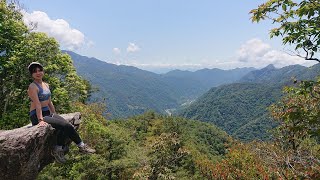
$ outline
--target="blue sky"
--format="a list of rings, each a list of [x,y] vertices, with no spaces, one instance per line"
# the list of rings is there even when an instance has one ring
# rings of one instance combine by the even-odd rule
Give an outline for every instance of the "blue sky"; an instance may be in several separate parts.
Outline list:
[[[239,67],[253,67],[260,68],[272,63],[279,67],[294,64],[311,65],[299,58],[288,55],[285,51],[286,47],[282,46],[281,39],[277,38],[270,40],[268,31],[275,26],[268,21],[257,24],[250,21],[249,11],[265,1],[260,0],[250,1],[244,1],[190,0],[141,0],[93,1],[57,0],[53,1],[45,0],[21,0],[20,2],[25,9],[24,15],[26,24],[37,21],[38,25],[37,31],[45,32],[59,41],[62,49],[68,49],[85,56],[98,58],[109,63],[129,65],[156,72],[163,72],[172,69],[194,70],[204,68],[210,68],[231,69]]]

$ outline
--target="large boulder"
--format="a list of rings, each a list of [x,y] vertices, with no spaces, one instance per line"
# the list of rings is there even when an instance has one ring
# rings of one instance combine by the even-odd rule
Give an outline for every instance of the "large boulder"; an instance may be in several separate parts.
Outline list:
[[[56,133],[54,129],[51,125],[43,126],[33,126],[29,125],[19,128],[11,130],[0,131],[0,177],[7,180],[12,179],[35,179],[40,171],[47,165],[53,162],[54,158],[51,154],[52,149],[56,142]],[[75,112],[77,113],[63,114],[61,115],[68,121],[75,126],[76,129],[80,126],[80,118],[81,116],[79,112]]]

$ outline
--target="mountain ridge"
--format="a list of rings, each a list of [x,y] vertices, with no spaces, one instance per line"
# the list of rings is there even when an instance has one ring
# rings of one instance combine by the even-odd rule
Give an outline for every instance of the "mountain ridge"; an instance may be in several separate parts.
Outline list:
[[[71,56],[75,67],[79,75],[83,77],[92,83],[92,85],[98,89],[91,97],[90,101],[99,101],[105,97],[106,100],[102,102],[107,104],[107,113],[113,114],[110,116],[119,117],[126,117],[142,113],[152,109],[156,111],[156,112],[165,113],[167,109],[173,109],[177,108],[182,104],[186,102],[192,101],[211,88],[224,83],[230,83],[234,82],[253,69],[238,69],[225,78],[223,74],[217,74],[215,70],[204,70],[207,74],[203,75],[200,70],[196,72],[183,71],[191,74],[190,76],[179,75],[182,71],[177,71],[178,75],[169,75],[161,75],[131,66],[119,65],[111,64],[101,60],[80,55],[71,51],[63,51]],[[218,70],[227,74],[233,70]]]
[[[270,139],[269,130],[276,126],[276,124],[272,119],[267,108],[273,103],[279,100],[282,96],[282,87],[290,85],[294,85],[294,80],[314,80],[319,75],[320,69],[320,64],[317,64],[311,67],[304,67],[300,65],[292,65],[277,69],[273,65],[269,65],[259,70],[255,70],[250,72],[235,83],[212,88],[195,101],[188,107],[178,113],[180,115],[186,118],[195,119],[202,121],[213,123],[234,137],[245,141],[249,140],[258,139],[266,140]],[[228,112],[223,111],[228,110]]]

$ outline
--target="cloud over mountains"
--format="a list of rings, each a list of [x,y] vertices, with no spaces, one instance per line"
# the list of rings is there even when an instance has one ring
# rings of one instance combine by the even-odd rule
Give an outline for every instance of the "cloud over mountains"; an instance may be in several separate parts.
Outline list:
[[[259,68],[271,64],[275,65],[277,67],[283,67],[288,65],[299,64],[308,66],[314,64],[314,62],[309,62],[304,60],[304,59],[297,56],[288,54],[288,52],[272,49],[270,45],[257,38],[252,38],[254,39],[249,40],[243,44],[241,46],[237,51],[236,54],[236,59],[235,63],[236,63],[243,66],[250,65]]]
[[[290,55],[284,51],[274,49],[268,44],[257,38],[253,38],[242,44],[234,54],[224,58],[225,59],[217,59],[214,57],[209,57],[205,59],[192,59],[187,61],[180,59],[173,59],[169,57],[164,60],[158,59],[151,62],[143,61],[138,58],[131,60],[134,53],[141,51],[141,48],[135,43],[129,41],[127,48],[122,50],[116,47],[112,49],[113,54],[120,58],[119,64],[131,65],[145,69],[167,68],[168,69],[192,69],[211,68],[232,69],[238,67],[250,67],[261,68],[267,66],[265,65],[273,64],[277,67],[283,67],[288,65],[297,64],[308,66],[315,64],[315,62],[310,61],[306,61],[298,56]],[[94,42],[89,41],[81,31],[74,28],[64,19],[51,19],[45,12],[39,11],[34,11],[31,13],[23,12],[24,17],[23,17],[25,24],[29,26],[33,31],[40,32],[44,32],[48,34],[48,36],[53,37],[59,42],[63,49],[72,50],[76,50],[85,46],[91,46]],[[144,57],[142,53],[140,57]],[[124,51],[128,54],[123,54]],[[188,56],[186,59],[190,59]]]
[[[92,42],[87,41],[85,35],[80,31],[76,29],[72,28],[68,22],[62,19],[58,19],[54,20],[49,17],[45,12],[37,11],[33,11],[32,13],[24,12],[22,12],[24,16],[23,19],[26,25],[30,27],[36,32],[43,32],[47,33],[50,37],[52,37],[56,38],[61,45],[65,48],[69,50],[74,50],[79,48],[85,45],[88,45],[92,43]],[[36,26],[34,28],[32,24]]]

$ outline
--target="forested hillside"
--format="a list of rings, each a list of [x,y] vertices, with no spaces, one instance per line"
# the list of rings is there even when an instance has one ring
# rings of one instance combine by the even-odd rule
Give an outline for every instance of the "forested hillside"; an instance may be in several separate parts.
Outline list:
[[[292,65],[281,68],[276,68],[272,65],[268,65],[268,66],[259,70],[255,70],[250,72],[241,78],[238,82],[245,82],[266,83],[271,83],[288,84],[292,83],[295,79],[296,81],[307,80],[311,80],[315,79],[315,77],[319,76],[320,69],[320,65],[316,63],[316,65],[310,67],[306,67],[299,65]]]
[[[1,129],[19,127],[29,123],[28,113],[29,101],[26,91],[31,80],[27,70],[27,65],[36,60],[45,66],[45,79],[50,85],[53,99],[58,113],[79,111],[82,115],[82,123],[79,132],[83,140],[97,150],[96,154],[90,155],[84,155],[77,153],[74,145],[71,150],[73,152],[67,155],[68,161],[65,165],[54,163],[44,169],[37,179],[137,179],[184,178],[201,179],[205,176],[197,164],[220,160],[225,153],[231,139],[226,133],[211,125],[195,121],[191,121],[180,118],[167,117],[150,113],[128,119],[116,121],[108,121],[103,117],[104,106],[95,104],[84,104],[89,92],[89,83],[78,76],[70,56],[60,51],[58,42],[42,33],[29,32],[27,28],[22,21],[22,16],[13,4],[0,1],[0,14],[1,24],[0,28],[1,54],[0,74],[1,92],[0,97],[3,102],[0,107]],[[38,142],[34,142],[34,146],[44,146]],[[137,75],[142,71],[136,70]],[[140,84],[146,84],[142,80]],[[157,94],[163,93],[158,90]],[[30,156],[37,156],[35,153]],[[126,74],[124,69],[122,74]],[[146,78],[143,74],[142,78]]]
[[[320,65],[317,64],[309,68],[298,65],[289,66],[278,69],[271,65],[259,70],[251,71],[238,81],[242,83],[236,83],[217,87],[210,90],[185,109],[178,113],[180,115],[184,117],[213,123],[224,130],[231,135],[242,140],[248,140],[259,139],[266,140],[271,138],[270,130],[276,126],[276,123],[270,118],[270,114],[268,108],[270,105],[279,101],[283,93],[282,90],[286,85],[293,86],[295,81],[297,82],[303,80],[315,80],[320,71]]]
[[[270,135],[266,130],[270,129],[276,125],[269,117],[267,108],[273,103],[281,97],[281,86],[277,85],[252,83],[235,83],[233,84],[225,85],[213,88],[202,96],[183,111],[179,114],[184,117],[212,123],[221,128],[234,137],[244,140],[261,139],[269,139]]]
[[[130,67],[109,65],[100,61],[94,70],[90,65],[95,63],[95,59],[88,59],[87,64],[78,64],[68,55],[60,51],[58,42],[44,33],[33,32],[24,24],[20,10],[13,1],[0,0],[0,130],[19,127],[29,123],[29,100],[26,91],[31,80],[26,67],[31,61],[38,61],[45,66],[45,81],[49,83],[52,91],[52,98],[58,113],[79,112],[83,115],[79,132],[84,142],[97,150],[96,154],[80,154],[76,145],[72,145],[65,164],[54,162],[41,171],[37,179],[217,179],[320,179],[320,79],[311,79],[319,75],[318,64],[304,71],[304,67],[296,66],[278,70],[270,66],[260,72],[256,71],[247,77],[248,82],[234,83],[213,88],[191,105],[184,115],[198,120],[202,118],[215,124],[186,119],[179,117],[161,115],[150,111],[138,116],[115,120],[105,119],[105,104],[91,103],[87,101],[90,92],[101,84],[92,84],[81,78],[87,76],[93,79],[101,73],[110,79],[106,83],[116,81],[117,88],[127,88],[124,95],[109,86],[112,90],[128,99],[133,98],[127,94],[138,94],[139,100],[152,91],[150,99],[157,98],[166,108],[178,102],[171,93],[183,94],[184,92],[171,90],[171,86],[159,80],[155,74]],[[319,58],[315,57],[319,51],[319,15],[320,3],[316,1],[278,1],[268,0],[264,4],[251,11],[253,21],[257,22],[268,18],[280,26],[271,31],[272,36],[282,36],[284,44],[296,45],[296,50],[304,50],[306,59],[320,62]],[[270,114],[278,126],[274,130],[273,139],[267,142],[238,142],[217,126],[221,126],[234,136],[245,140],[257,137],[267,138],[264,128],[274,126],[268,119],[266,109],[271,103]],[[283,84],[288,84],[287,80],[281,81],[284,77],[289,78],[292,74],[297,79],[292,86],[284,89],[284,93],[280,93]],[[95,99],[107,97],[109,91],[99,90],[105,94],[93,94],[91,98]],[[126,112],[125,106],[118,106],[119,113]],[[140,110],[141,105],[129,104],[125,101],[124,105],[130,105]],[[37,141],[33,141],[34,147],[44,146]],[[82,74],[76,69],[78,65],[82,68]],[[35,153],[31,153],[30,157],[39,156]],[[20,159],[19,154],[15,154],[14,158]],[[173,104],[162,102],[161,98]],[[276,98],[278,103],[272,104]],[[146,91],[145,95],[139,91]],[[5,168],[0,171],[6,172]],[[294,74],[295,69],[298,74]]]
[[[80,179],[167,179],[204,179],[206,174],[201,171],[201,164],[220,161],[226,153],[231,141],[230,137],[224,132],[212,125],[202,122],[173,117],[167,117],[150,112],[127,119],[106,122],[104,118],[98,115],[103,112],[97,113],[98,106],[93,106],[90,108],[80,108],[83,113],[84,123],[81,132],[84,138],[90,139],[90,143],[97,147],[97,154],[84,156],[76,153],[70,154],[68,162],[62,166],[58,164],[53,164],[44,169],[39,176],[39,179],[55,178]]]
[[[123,117],[140,114],[149,110],[153,110],[160,113],[165,113],[166,110],[179,108],[181,104],[192,101],[211,88],[221,84],[231,83],[239,79],[247,73],[253,70],[253,68],[240,68],[232,70],[205,69],[194,72],[184,71],[173,71],[163,75],[157,74],[139,69],[135,67],[127,66],[120,66],[104,62],[94,58],[90,58],[82,56],[70,51],[64,51],[72,57],[74,65],[81,76],[88,80],[96,91],[91,95],[90,102],[104,102],[107,106],[107,111],[110,115],[110,118]]]
[[[164,112],[165,109],[169,109],[178,106],[177,97],[177,93],[166,84],[158,79],[156,74],[133,67],[125,66],[119,66],[101,61],[94,58],[88,58],[69,51],[68,52],[74,61],[74,65],[80,75],[88,80],[96,91],[93,92],[91,98],[91,102],[101,102],[106,103],[108,113],[110,113],[111,117],[125,117],[131,115],[140,114],[151,109],[158,112]]]
[[[127,119],[112,120],[107,121],[101,115],[104,110],[97,104],[83,106],[78,104],[75,108],[83,114],[83,122],[80,131],[82,137],[97,149],[97,153],[92,155],[84,155],[77,153],[75,145],[71,147],[71,152],[68,156],[68,161],[63,165],[56,163],[49,165],[39,174],[38,179],[154,179],[235,179],[239,178],[246,179],[275,179],[283,177],[312,177],[320,177],[315,156],[319,148],[313,147],[314,140],[305,141],[300,148],[305,154],[298,156],[303,158],[299,162],[295,161],[296,155],[292,151],[284,149],[277,144],[262,142],[255,142],[246,144],[235,141],[228,135],[211,124],[175,117],[171,117],[160,115],[150,112]],[[288,163],[295,167],[296,171],[291,171],[290,166],[283,166],[283,163]]]

